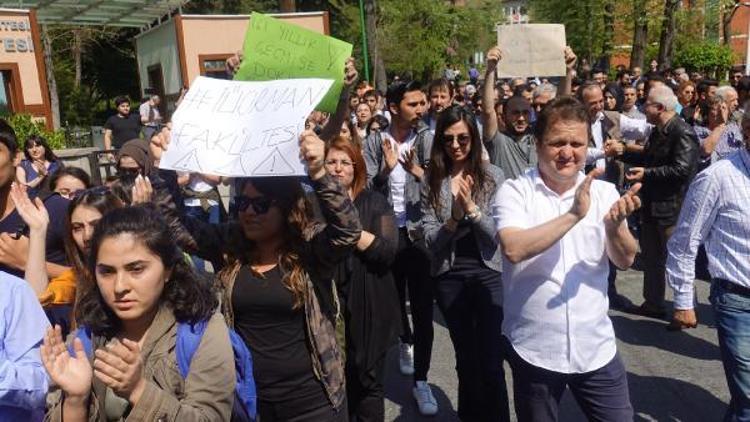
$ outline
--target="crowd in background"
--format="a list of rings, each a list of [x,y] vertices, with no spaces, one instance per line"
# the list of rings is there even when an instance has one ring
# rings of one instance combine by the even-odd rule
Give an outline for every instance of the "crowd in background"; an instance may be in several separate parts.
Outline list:
[[[170,144],[170,125],[162,120],[159,97],[151,96],[132,114],[128,98],[115,98],[116,113],[105,123],[105,162],[113,162],[117,175],[94,187],[88,171],[62,164],[41,136],[18,140],[8,124],[0,125],[0,313],[0,420],[144,420],[375,421],[384,421],[386,354],[396,345],[400,372],[413,380],[412,396],[421,415],[436,415],[440,409],[428,382],[433,340],[434,303],[443,315],[455,351],[459,418],[464,421],[509,421],[511,416],[503,362],[511,364],[516,418],[523,421],[554,421],[563,390],[569,388],[589,420],[624,421],[633,420],[625,367],[616,350],[615,334],[606,311],[613,308],[653,318],[671,317],[670,330],[695,327],[693,280],[696,271],[709,273],[720,347],[732,399],[725,420],[750,420],[750,351],[743,347],[750,300],[750,153],[750,117],[743,108],[750,92],[750,77],[735,71],[727,85],[681,69],[643,71],[618,67],[610,78],[603,69],[579,69],[574,51],[565,48],[566,76],[554,81],[543,78],[496,78],[500,49],[490,49],[483,75],[473,66],[465,82],[451,65],[435,81],[394,80],[383,93],[359,78],[352,59],[347,61],[341,98],[335,113],[312,112],[298,141],[308,176],[235,178],[160,169],[157,163]],[[635,265],[643,271],[643,303],[636,305],[617,293],[617,272]],[[666,309],[666,286],[675,289],[674,309]],[[218,189],[223,183],[232,189],[226,205]],[[239,56],[226,63],[236,70]]]

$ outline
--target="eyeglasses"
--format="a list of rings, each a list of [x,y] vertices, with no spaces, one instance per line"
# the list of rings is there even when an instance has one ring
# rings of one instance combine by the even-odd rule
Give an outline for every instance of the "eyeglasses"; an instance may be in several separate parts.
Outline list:
[[[466,133],[456,135],[450,135],[444,134],[444,142],[447,147],[453,145],[454,141],[458,142],[460,146],[465,146],[470,143],[471,139],[471,135]]]
[[[269,210],[272,205],[274,204],[275,200],[267,197],[259,197],[251,198],[243,195],[239,195],[234,198],[236,210],[239,212],[246,212],[249,207],[253,207],[252,208],[255,214],[260,215],[266,214]]]
[[[331,160],[326,160],[324,164],[327,166],[334,167],[338,164],[342,166],[343,167],[353,167],[354,163],[348,160],[337,160],[329,159]]]

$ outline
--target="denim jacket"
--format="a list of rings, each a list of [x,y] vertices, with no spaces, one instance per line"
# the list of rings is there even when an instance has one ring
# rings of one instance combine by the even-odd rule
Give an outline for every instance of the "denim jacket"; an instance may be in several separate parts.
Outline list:
[[[451,179],[449,175],[442,181],[440,197],[442,205],[437,213],[431,202],[429,185],[424,182],[421,193],[422,224],[427,248],[431,251],[432,259],[432,275],[437,276],[450,270],[455,258],[456,231],[450,231],[445,226],[445,222],[451,218],[451,205],[452,201],[451,184]],[[489,268],[499,272],[502,270],[502,254],[496,236],[495,224],[491,214],[491,208],[494,196],[499,190],[505,178],[502,169],[487,163],[485,169],[490,178],[486,184],[484,194],[474,199],[481,212],[481,218],[477,221],[472,223],[474,236],[484,264]]]

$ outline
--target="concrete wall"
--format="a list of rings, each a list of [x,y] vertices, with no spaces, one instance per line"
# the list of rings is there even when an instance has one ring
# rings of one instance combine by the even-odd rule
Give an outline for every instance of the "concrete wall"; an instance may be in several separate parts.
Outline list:
[[[178,56],[178,45],[174,20],[139,35],[135,38],[140,85],[142,95],[144,89],[149,88],[148,69],[151,65],[161,64],[163,74],[165,94],[169,95],[178,94],[183,83],[180,73],[180,64]]]

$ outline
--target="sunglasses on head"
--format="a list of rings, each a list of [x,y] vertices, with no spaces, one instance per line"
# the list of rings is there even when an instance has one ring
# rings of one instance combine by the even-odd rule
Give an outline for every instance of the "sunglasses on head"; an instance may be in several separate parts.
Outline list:
[[[254,212],[254,213],[259,215],[266,214],[275,201],[273,199],[266,197],[258,197],[252,198],[242,195],[237,195],[234,200],[237,212],[245,212],[251,206]]]
[[[450,135],[444,134],[444,143],[449,146],[454,144],[454,140],[458,142],[460,146],[465,146],[471,142],[471,135],[466,133],[456,135]]]
[[[98,186],[87,189],[81,190],[76,191],[70,195],[70,200],[86,195],[103,195],[111,192],[111,187],[104,185]]]

